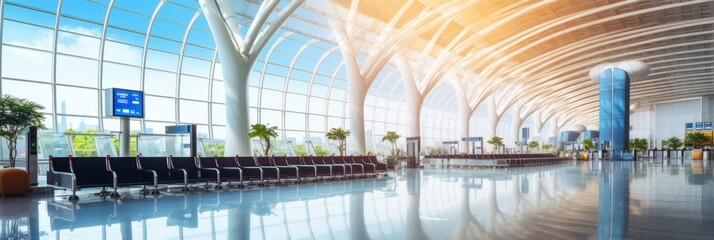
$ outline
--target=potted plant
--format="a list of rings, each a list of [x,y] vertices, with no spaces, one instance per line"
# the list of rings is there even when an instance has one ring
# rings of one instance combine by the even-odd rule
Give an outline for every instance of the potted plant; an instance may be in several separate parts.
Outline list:
[[[487,143],[493,145],[493,148],[495,152],[497,152],[499,147],[503,145],[503,138],[496,136],[494,136],[494,137],[487,141]]]
[[[553,147],[553,145],[551,144],[543,144],[542,147],[545,152],[550,152],[550,148],[551,150]]]
[[[702,147],[707,144],[711,144],[712,141],[710,137],[700,132],[691,132],[686,134],[685,142],[686,142],[692,145],[694,149],[692,152],[692,159],[695,160],[702,160],[703,154],[701,147]]]
[[[342,128],[332,128],[327,132],[325,136],[330,140],[338,141],[338,149],[340,152],[340,156],[344,156],[346,149],[346,142],[347,136],[348,138],[351,133],[351,132]]]
[[[590,139],[586,139],[582,141],[583,148],[585,149],[585,153],[582,153],[581,155],[582,159],[586,161],[589,160],[589,156],[590,150],[594,148],[595,146],[594,142]]]
[[[531,150],[532,151],[533,151],[537,150],[540,145],[539,142],[535,141],[531,141],[528,145]]]
[[[40,111],[44,109],[44,107],[34,102],[25,99],[19,98],[9,95],[5,95],[4,97],[0,97],[0,137],[7,139],[9,162],[9,167],[14,168],[16,163],[17,153],[17,141],[27,127],[35,126],[39,129],[46,129],[43,124],[45,118]]]
[[[672,137],[666,140],[666,145],[667,147],[676,151],[676,152],[680,152],[675,150],[677,150],[679,150],[683,145],[683,144],[682,140],[677,137]]]
[[[270,139],[278,137],[278,134],[276,130],[277,126],[270,127],[269,124],[264,124],[258,123],[252,125],[248,135],[249,138],[258,138],[261,140],[261,144],[263,149],[263,156],[267,156],[270,154],[271,146]]]
[[[393,169],[394,167],[398,162],[398,157],[396,151],[396,146],[397,140],[402,136],[393,131],[387,131],[387,132],[383,137],[381,142],[388,141],[390,144],[391,155],[387,157],[387,166],[389,169]]]
[[[630,140],[628,145],[629,149],[633,150],[634,155],[634,159],[637,159],[640,154],[638,151],[646,151],[648,147],[648,144],[646,139],[635,138]]]

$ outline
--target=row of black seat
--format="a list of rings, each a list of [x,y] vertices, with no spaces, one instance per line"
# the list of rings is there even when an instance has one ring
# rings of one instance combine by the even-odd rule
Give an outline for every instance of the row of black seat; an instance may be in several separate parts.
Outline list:
[[[559,157],[553,154],[535,153],[524,153],[520,154],[466,154],[444,155],[426,155],[424,161],[433,165],[464,167],[488,167],[488,168],[533,166],[540,165],[555,164],[571,160],[573,158],[565,157]]]
[[[238,181],[240,187],[244,187],[244,179],[251,182],[256,181],[261,185],[273,180],[279,184],[286,179],[294,179],[297,183],[311,177],[314,180],[328,178],[332,179],[358,177],[371,175],[375,176],[388,170],[386,164],[378,162],[375,156],[303,156],[259,157],[247,156],[225,157],[144,157],[140,156],[134,157],[58,157],[50,156],[50,170],[47,174],[47,185],[59,187],[73,190],[69,200],[77,200],[76,191],[82,188],[95,187],[108,187],[113,188],[112,197],[118,197],[117,188],[124,186],[139,185],[144,186],[143,193],[150,192],[145,186],[153,186],[153,193],[158,195],[158,188],[160,184],[184,184],[183,190],[187,190],[190,183],[215,183],[215,188],[222,188],[224,182],[232,183]]]
[[[547,158],[558,157],[554,154],[550,153],[519,153],[517,154],[458,154],[436,155],[425,155],[424,159],[425,158],[453,159],[508,159],[531,158]]]

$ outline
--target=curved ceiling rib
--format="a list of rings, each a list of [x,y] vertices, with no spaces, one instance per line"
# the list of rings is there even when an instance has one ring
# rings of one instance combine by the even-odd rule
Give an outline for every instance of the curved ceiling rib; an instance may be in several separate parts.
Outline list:
[[[597,115],[597,85],[586,76],[590,68],[601,62],[641,59],[651,66],[650,76],[644,80],[633,83],[632,100],[649,104],[672,99],[708,95],[714,88],[714,2],[706,0],[676,2],[663,0],[610,2],[605,0],[526,1],[509,0],[499,1],[482,0],[478,1],[464,1],[460,10],[442,14],[442,18],[451,21],[434,26],[403,47],[413,50],[409,57],[420,67],[414,69],[424,76],[418,83],[419,91],[428,95],[437,84],[462,76],[463,85],[469,95],[470,105],[474,108],[490,95],[506,91],[518,91],[518,97],[502,97],[498,106],[500,111],[506,111],[518,101],[524,118],[538,108],[568,112],[560,118],[583,123],[592,123],[592,117]],[[359,13],[377,19],[389,19],[390,12],[408,2],[419,6],[419,11],[426,12],[454,3],[454,1],[442,0],[393,1],[361,0]],[[674,86],[696,84],[701,87],[694,91]],[[334,0],[345,5],[350,0]],[[426,65],[439,66],[430,68]]]

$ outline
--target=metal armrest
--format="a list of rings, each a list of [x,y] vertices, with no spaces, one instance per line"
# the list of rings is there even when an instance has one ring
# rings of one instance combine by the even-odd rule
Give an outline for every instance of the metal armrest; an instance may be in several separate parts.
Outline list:
[[[158,186],[158,176],[155,170],[139,170],[139,175],[141,180],[144,181],[147,179],[151,179],[152,182],[154,187]]]
[[[183,169],[169,169],[169,173],[171,178],[177,180],[183,180],[185,184],[186,182],[187,184],[187,174],[185,170]]]

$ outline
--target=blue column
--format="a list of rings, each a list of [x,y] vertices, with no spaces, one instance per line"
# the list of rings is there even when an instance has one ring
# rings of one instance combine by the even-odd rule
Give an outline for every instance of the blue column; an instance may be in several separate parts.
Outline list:
[[[629,139],[629,128],[630,84],[630,78],[627,72],[619,68],[607,68],[601,73],[599,78],[600,88],[600,136],[599,140],[601,145],[606,141],[610,142],[612,153],[616,154],[627,151]]]

